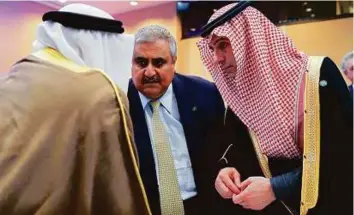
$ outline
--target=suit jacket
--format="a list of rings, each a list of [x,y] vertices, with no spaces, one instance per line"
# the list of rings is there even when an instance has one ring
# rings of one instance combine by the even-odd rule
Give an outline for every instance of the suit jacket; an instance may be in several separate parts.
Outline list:
[[[203,195],[204,191],[200,185],[203,183],[203,169],[200,168],[203,162],[203,154],[206,142],[206,134],[214,125],[215,119],[223,116],[225,110],[223,101],[215,85],[208,81],[198,77],[187,76],[176,73],[172,82],[173,86],[173,90],[176,98],[181,119],[191,160],[197,191],[199,196]],[[140,171],[144,184],[153,214],[160,214],[160,208],[158,187],[154,160],[151,142],[149,135],[144,112],[139,95],[137,90],[131,81],[129,85],[128,93],[128,97],[130,104],[130,111],[133,123],[135,140],[137,146],[140,164]]]
[[[352,101],[353,99],[353,84],[352,84],[348,86],[349,91],[350,93],[350,97]]]
[[[96,215],[100,214],[111,215],[149,215],[148,204],[144,197],[143,185],[140,181],[139,171],[135,161],[134,144],[129,144],[127,136],[132,139],[132,125],[128,113],[128,101],[124,93],[119,91],[123,103],[118,103],[113,88],[104,76],[97,71],[91,70],[77,72],[66,66],[68,62],[59,60],[49,61],[31,55],[18,63],[12,68],[9,74],[0,81],[0,210],[0,214],[13,215],[37,214],[48,215]],[[127,116],[128,127],[126,132],[122,122],[122,116]]]

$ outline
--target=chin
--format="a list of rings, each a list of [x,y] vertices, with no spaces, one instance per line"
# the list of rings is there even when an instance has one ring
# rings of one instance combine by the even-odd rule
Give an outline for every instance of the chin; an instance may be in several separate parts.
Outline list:
[[[144,89],[142,93],[145,96],[151,99],[156,99],[160,97],[161,95],[162,94],[160,89],[152,88],[154,89],[149,88],[151,89]]]

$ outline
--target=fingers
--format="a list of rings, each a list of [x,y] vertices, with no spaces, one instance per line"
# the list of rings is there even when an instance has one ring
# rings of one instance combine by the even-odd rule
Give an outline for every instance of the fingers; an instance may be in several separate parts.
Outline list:
[[[239,188],[241,187],[241,183],[240,174],[236,171],[235,171],[232,176],[234,180],[235,185]]]
[[[248,191],[246,190],[237,195],[233,195],[232,198],[232,200],[234,204],[238,204],[243,205],[241,204],[247,203],[246,200],[246,196],[248,195]]]
[[[215,182],[215,187],[218,193],[225,199],[229,199],[231,198],[233,194],[231,190],[224,184],[222,180],[218,177]]]
[[[238,195],[234,194],[232,196],[232,200],[234,204],[238,204],[242,203],[241,199],[237,198]]]
[[[223,168],[219,173],[217,178],[215,182],[215,187],[217,191],[223,198],[227,198],[228,199],[232,198],[232,194],[239,194],[240,190],[235,184],[233,179],[239,178],[235,181],[239,181],[241,179],[240,178],[239,174],[235,168]]]
[[[242,206],[243,208],[255,210],[262,210],[275,200],[274,194],[273,194],[269,180],[263,177],[250,177],[241,183],[241,187],[242,191],[239,195],[233,195],[232,200],[234,204],[238,204]]]
[[[230,176],[231,175],[221,175],[220,178],[224,183],[233,193],[238,194],[240,193],[240,190],[235,184]]]
[[[245,190],[247,186],[248,186],[252,183],[253,179],[251,177],[247,179],[241,183],[240,188],[241,190]]]
[[[242,191],[241,194],[237,195],[235,193],[232,197],[232,200],[234,204],[238,204],[239,205],[246,209],[252,209],[252,207],[250,203],[252,203],[247,200],[248,192],[249,191]]]
[[[241,204],[242,207],[246,209],[251,209],[253,208],[249,205],[245,203],[246,204]]]

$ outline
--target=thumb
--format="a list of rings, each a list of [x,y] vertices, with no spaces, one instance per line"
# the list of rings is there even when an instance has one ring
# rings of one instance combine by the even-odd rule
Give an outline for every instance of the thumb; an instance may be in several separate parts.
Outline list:
[[[242,182],[240,186],[241,190],[243,190],[252,183],[252,179],[250,178],[246,179],[246,180]]]
[[[245,198],[247,194],[247,192],[241,192],[240,194],[236,195],[235,194],[232,196],[232,200],[234,204],[239,204],[243,202],[244,202]]]
[[[241,187],[241,185],[240,176],[238,172],[236,172],[238,171],[234,172],[232,177],[233,177],[235,185],[239,188]]]

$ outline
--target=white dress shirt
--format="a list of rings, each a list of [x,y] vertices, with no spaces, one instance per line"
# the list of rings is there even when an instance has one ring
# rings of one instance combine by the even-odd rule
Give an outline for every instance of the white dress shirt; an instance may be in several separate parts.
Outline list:
[[[180,189],[181,193],[182,199],[185,200],[197,195],[196,187],[188,149],[184,132],[183,127],[180,121],[180,117],[177,102],[173,90],[172,84],[171,83],[164,95],[158,99],[160,103],[159,111],[162,122],[163,123],[168,134],[170,144],[174,161]],[[158,166],[158,162],[156,154],[153,140],[152,127],[152,108],[149,103],[151,100],[139,92],[139,96],[144,110],[146,120],[152,147],[154,157],[156,172],[158,183],[159,184]]]

